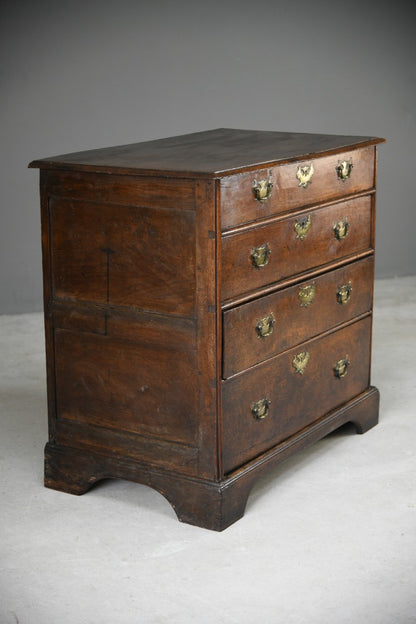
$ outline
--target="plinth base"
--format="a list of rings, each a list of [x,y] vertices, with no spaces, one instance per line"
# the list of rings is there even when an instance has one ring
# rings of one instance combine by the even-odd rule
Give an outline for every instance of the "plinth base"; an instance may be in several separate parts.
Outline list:
[[[92,451],[60,446],[48,442],[45,448],[45,486],[65,492],[80,495],[88,491],[97,481],[107,478],[117,478],[129,480],[150,486],[162,494],[172,506],[180,521],[212,530],[222,531],[243,516],[250,491],[256,481],[272,467],[284,461],[300,450],[304,449],[346,423],[351,422],[355,425],[357,432],[363,434],[378,423],[379,395],[377,388],[371,387],[368,391],[309,426],[300,432],[271,449],[218,482],[202,480],[153,468],[128,458],[98,453]]]

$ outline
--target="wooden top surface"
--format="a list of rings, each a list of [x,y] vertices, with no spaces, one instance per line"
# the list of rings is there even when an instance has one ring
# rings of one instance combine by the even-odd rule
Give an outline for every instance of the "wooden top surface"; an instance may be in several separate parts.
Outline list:
[[[362,147],[383,142],[384,138],[353,136],[228,129],[224,128],[138,143],[66,154],[33,161],[29,166],[33,168],[83,171],[137,175],[172,175],[184,177],[216,177],[249,169],[263,165],[268,166],[279,163],[308,158],[312,156],[339,152],[349,148]]]

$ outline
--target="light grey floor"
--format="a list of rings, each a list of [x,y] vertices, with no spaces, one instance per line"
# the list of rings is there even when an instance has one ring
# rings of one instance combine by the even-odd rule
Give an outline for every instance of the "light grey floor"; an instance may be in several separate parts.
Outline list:
[[[380,424],[363,436],[355,435],[348,425],[275,470],[253,489],[244,519],[219,534],[179,523],[168,503],[159,494],[143,486],[120,481],[105,481],[80,498],[42,488],[42,455],[47,433],[42,319],[39,314],[0,317],[0,485],[0,624],[126,624],[135,623],[256,624],[402,624],[416,621],[416,277],[377,281],[373,349],[373,382],[382,392]]]

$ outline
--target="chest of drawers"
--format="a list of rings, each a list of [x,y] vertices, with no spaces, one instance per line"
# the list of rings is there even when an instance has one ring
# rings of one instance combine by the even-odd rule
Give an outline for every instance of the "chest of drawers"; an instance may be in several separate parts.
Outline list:
[[[361,434],[378,422],[378,392],[370,383],[372,299],[374,261],[376,153],[378,138],[221,129],[149,142],[63,155],[30,163],[42,171],[40,177],[49,424],[49,439],[45,449],[45,486],[80,495],[102,478],[123,478],[152,486],[167,498],[182,521],[221,531],[242,516],[251,487],[268,469],[347,422],[353,422]]]

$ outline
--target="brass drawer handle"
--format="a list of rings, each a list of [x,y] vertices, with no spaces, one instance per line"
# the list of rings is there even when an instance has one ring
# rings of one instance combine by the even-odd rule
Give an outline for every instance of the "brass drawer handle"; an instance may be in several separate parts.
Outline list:
[[[353,167],[353,165],[351,157],[349,161],[344,160],[344,161],[338,163],[338,164],[335,168],[337,173],[338,179],[339,179],[344,182],[349,178],[351,177],[351,175]]]
[[[297,170],[296,177],[299,181],[298,186],[305,188],[311,183],[314,172],[314,167],[312,162],[310,165],[299,165]]]
[[[342,378],[346,376],[348,368],[350,365],[350,361],[348,355],[346,355],[345,358],[338,360],[335,364],[333,368],[334,373],[336,378]]]
[[[309,215],[297,220],[294,226],[294,229],[296,233],[296,238],[298,238],[303,241],[307,235],[311,227],[311,216]]]
[[[334,224],[333,228],[334,234],[337,240],[341,240],[345,238],[347,236],[349,229],[349,224],[347,220],[348,219],[344,219],[339,221]]]
[[[338,287],[336,295],[338,304],[343,305],[344,305],[349,301],[351,294],[352,290],[352,286],[351,281]]]
[[[299,374],[303,374],[310,359],[310,354],[308,351],[304,351],[297,354],[293,357],[292,363],[294,370],[295,368],[295,373]]]
[[[268,264],[271,250],[268,242],[264,244],[259,246],[252,249],[250,256],[253,266],[257,268],[262,268]]]
[[[311,284],[299,288],[298,298],[299,298],[301,307],[308,307],[313,301],[315,296],[316,290],[315,282]]]
[[[259,338],[265,338],[269,336],[273,333],[273,329],[275,322],[274,316],[272,312],[269,315],[259,320],[256,325],[255,328]]]
[[[273,184],[271,171],[268,179],[262,179],[260,180],[254,179],[252,189],[256,200],[261,202],[265,201],[270,198],[272,192]]]
[[[263,420],[268,415],[271,402],[267,397],[265,397],[256,402],[251,403],[251,412],[254,419],[259,420]]]

